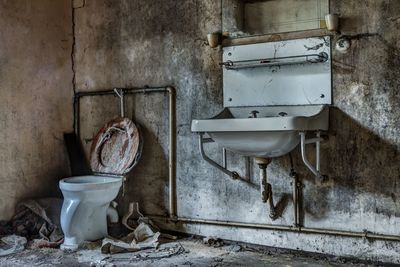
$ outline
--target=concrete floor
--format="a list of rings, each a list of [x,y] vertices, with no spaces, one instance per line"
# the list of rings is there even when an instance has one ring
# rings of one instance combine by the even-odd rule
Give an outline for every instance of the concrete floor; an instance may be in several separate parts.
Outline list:
[[[310,267],[325,266],[385,266],[381,264],[353,262],[347,259],[335,258],[314,254],[307,255],[298,252],[280,251],[270,248],[251,246],[243,244],[226,244],[217,248],[208,246],[198,239],[184,239],[160,245],[158,249],[152,249],[139,252],[109,255],[101,254],[99,248],[86,249],[75,252],[66,253],[58,249],[38,249],[32,250],[28,249],[19,253],[10,256],[0,257],[0,266],[109,266],[219,266],[306,266]]]

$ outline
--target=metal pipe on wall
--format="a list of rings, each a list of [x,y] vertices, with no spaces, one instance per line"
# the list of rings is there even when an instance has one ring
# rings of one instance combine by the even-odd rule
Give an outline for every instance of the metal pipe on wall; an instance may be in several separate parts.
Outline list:
[[[222,154],[223,168],[227,169],[227,157],[226,148],[222,148]]]
[[[294,173],[292,174],[291,172],[292,179],[293,177],[292,186],[293,190],[292,195],[293,203],[294,221],[294,226],[298,227],[299,225],[300,227],[299,216],[299,196],[298,191],[299,193],[298,186],[298,178],[296,174]]]
[[[226,221],[186,218],[177,216],[176,180],[176,91],[172,86],[165,87],[125,88],[116,88],[122,89],[124,94],[150,93],[155,92],[165,92],[169,94],[169,182],[170,186],[169,193],[169,218],[164,216],[148,216],[154,219],[168,219],[173,222],[178,223],[206,224],[219,226],[238,227],[244,228],[263,229],[279,231],[286,231],[298,233],[315,234],[319,234],[349,237],[373,239],[391,241],[400,241],[400,236],[394,235],[377,234],[366,231],[362,232],[357,232],[329,229],[301,227],[299,215],[301,210],[299,204],[298,195],[299,197],[299,188],[297,188],[296,205],[294,205],[297,215],[297,226],[293,226],[266,224],[249,223]],[[112,89],[105,91],[79,92],[74,95],[74,129],[78,137],[80,137],[80,98],[88,96],[111,95],[116,95]],[[297,179],[294,179],[294,184]]]
[[[348,237],[361,238],[382,240],[389,241],[400,241],[400,236],[392,235],[379,234],[371,233],[367,231],[361,232],[356,232],[340,230],[328,229],[315,228],[301,227],[282,225],[267,224],[249,223],[229,221],[225,221],[204,219],[198,219],[182,217],[177,217],[174,223],[193,224],[205,224],[219,226],[237,227],[242,228],[262,229],[278,231],[285,231],[298,233],[315,234],[320,234],[327,235]],[[169,218],[163,216],[153,215],[148,217],[155,220],[164,220]]]
[[[80,137],[80,97],[115,95],[117,90],[120,95],[120,105],[121,113],[123,116],[123,99],[121,96],[132,94],[144,93],[153,93],[157,92],[168,93],[169,97],[169,167],[169,206],[170,216],[172,219],[176,218],[177,213],[176,188],[176,91],[174,87],[170,86],[164,87],[155,87],[133,88],[115,88],[112,90],[95,91],[85,92],[79,92],[75,93],[73,107],[74,105],[74,131],[79,139]]]
[[[300,193],[302,185],[298,176],[292,168],[291,173],[293,180],[293,196],[294,222],[294,226],[268,224],[250,223],[204,219],[198,219],[182,217],[176,217],[171,221],[175,223],[194,224],[205,224],[219,226],[238,227],[243,228],[262,229],[278,231],[283,231],[299,233],[329,235],[336,236],[371,239],[390,241],[400,241],[400,236],[396,235],[379,234],[373,233],[367,231],[359,232],[340,230],[316,228],[302,227],[301,216]],[[164,220],[169,218],[164,216],[154,215],[149,215],[148,217],[155,220]]]
[[[166,88],[169,94],[169,210],[169,214],[171,218],[175,218],[177,215],[177,207],[176,184],[176,90],[172,87],[169,86]]]

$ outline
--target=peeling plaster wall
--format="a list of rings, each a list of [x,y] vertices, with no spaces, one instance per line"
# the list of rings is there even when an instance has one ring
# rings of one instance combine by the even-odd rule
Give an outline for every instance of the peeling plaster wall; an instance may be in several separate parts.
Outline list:
[[[46,196],[54,196],[58,194],[58,180],[69,174],[68,161],[63,141],[63,132],[72,130],[72,92],[71,81],[72,77],[71,68],[71,15],[70,0],[43,0],[39,1],[21,0],[0,1],[0,115],[0,220],[9,219],[14,213],[15,204],[23,198]]]
[[[177,88],[178,158],[177,180],[178,194],[178,215],[188,217],[261,223],[292,224],[293,220],[288,157],[277,158],[267,169],[276,201],[282,200],[286,207],[282,217],[272,223],[268,216],[268,207],[261,202],[258,186],[258,170],[254,163],[250,163],[250,184],[234,181],[211,167],[199,157],[196,136],[189,131],[192,118],[206,118],[216,114],[222,107],[222,72],[218,64],[222,51],[204,46],[206,33],[221,29],[221,1],[205,0],[161,1],[157,0],[141,1],[87,1],[84,7],[76,10],[76,66],[78,90],[86,91],[135,86],[172,84]],[[333,52],[333,88],[334,106],[331,110],[329,140],[322,145],[322,168],[329,176],[329,180],[323,183],[317,181],[301,162],[298,148],[293,153],[295,166],[304,184],[304,226],[357,231],[368,231],[400,235],[399,179],[400,171],[399,102],[400,36],[398,12],[400,1],[351,1],[337,0],[330,3],[332,12],[341,14],[342,33],[353,37],[351,51],[346,55]],[[145,140],[143,158],[129,177],[125,189],[126,195],[119,197],[120,211],[125,212],[128,201],[138,201],[145,214],[166,214],[168,197],[167,140],[168,104],[164,94],[130,96],[127,105],[127,114],[142,126]],[[203,235],[215,234],[224,238],[281,247],[400,263],[400,243],[256,230],[194,225],[165,225],[172,228]],[[81,105],[82,138],[86,151],[90,148],[91,140],[101,126],[119,113],[118,99],[114,97],[86,98]],[[246,172],[245,159],[228,152],[229,168],[242,174]],[[210,144],[205,151],[218,161],[222,160],[219,147]]]

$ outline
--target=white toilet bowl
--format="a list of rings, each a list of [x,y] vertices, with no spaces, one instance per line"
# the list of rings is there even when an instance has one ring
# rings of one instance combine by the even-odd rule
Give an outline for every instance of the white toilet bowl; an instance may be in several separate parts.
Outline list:
[[[65,249],[76,250],[81,242],[88,240],[89,241],[100,239],[107,236],[107,216],[108,214],[111,222],[118,222],[118,212],[109,204],[117,196],[123,181],[123,177],[136,165],[141,154],[142,143],[138,128],[129,118],[116,118],[109,122],[101,129],[93,140],[90,155],[90,161],[91,169],[95,175],[79,176],[62,179],[59,183],[60,188],[64,197],[64,200],[61,212],[61,226],[64,233],[64,242],[61,246],[61,249]]]
[[[107,236],[107,210],[111,202],[117,195],[122,184],[122,178],[92,175],[93,176],[80,176],[62,179],[59,183],[60,188],[64,197],[64,200],[61,213],[61,226],[64,233],[64,242],[61,246],[61,249],[65,249],[76,250],[81,242],[85,240],[96,240]]]

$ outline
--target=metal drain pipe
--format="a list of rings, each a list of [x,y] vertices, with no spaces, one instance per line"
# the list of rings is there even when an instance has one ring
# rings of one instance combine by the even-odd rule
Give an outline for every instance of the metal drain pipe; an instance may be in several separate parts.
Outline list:
[[[168,93],[169,98],[169,157],[168,161],[169,173],[169,205],[170,217],[175,220],[176,216],[177,207],[176,192],[176,91],[174,87],[170,86],[163,87],[149,87],[127,88],[113,88],[113,90],[108,90],[84,92],[79,92],[75,93],[73,102],[74,112],[74,130],[78,138],[80,138],[80,100],[82,97],[97,96],[116,95],[115,91],[124,96],[132,94],[161,93]],[[120,96],[120,107],[123,111],[123,100]]]
[[[271,161],[271,159],[269,158],[262,158],[256,157],[255,160],[259,167],[260,171],[260,189],[262,201],[265,203],[269,202],[269,216],[272,220],[276,220],[277,218],[276,208],[274,203],[273,196],[272,187],[270,183],[268,183],[266,170],[268,165]]]
[[[292,183],[292,187],[293,191],[292,192],[293,206],[294,222],[294,226],[299,227],[301,226],[301,220],[300,215],[301,217],[300,198],[300,190],[302,186],[302,184],[299,180],[297,173],[292,170],[290,174],[291,177],[293,178]]]
[[[269,224],[252,223],[229,221],[181,217],[171,217],[156,215],[148,215],[147,217],[156,220],[164,221],[168,223],[171,222],[176,224],[180,223],[185,224],[200,224],[220,226],[255,229],[262,229],[276,231],[282,231],[298,233],[328,235],[339,237],[344,237],[359,238],[380,240],[387,241],[395,241],[400,242],[400,235],[395,235],[379,234],[370,232],[366,230],[362,232],[358,232],[341,230],[331,229],[313,228],[301,226],[301,212],[300,191],[302,187],[302,184],[297,174],[292,169],[290,175],[293,179],[293,205],[295,221],[294,222],[294,226]]]

